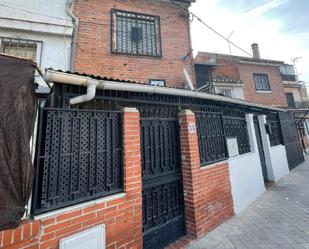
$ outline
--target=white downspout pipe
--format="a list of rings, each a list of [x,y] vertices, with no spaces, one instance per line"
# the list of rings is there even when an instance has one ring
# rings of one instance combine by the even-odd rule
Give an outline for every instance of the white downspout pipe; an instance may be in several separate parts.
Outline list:
[[[44,76],[44,80],[48,82],[59,82],[76,85],[83,86],[87,86],[87,93],[83,95],[72,98],[69,101],[69,105],[73,105],[85,102],[90,101],[95,97],[96,93],[96,89],[99,85],[99,81],[87,77],[71,76],[69,77],[64,74],[60,74],[54,73],[47,71]]]
[[[70,105],[73,105],[85,102],[90,101],[94,98],[96,94],[96,90],[98,83],[98,82],[89,80],[88,82],[87,80],[87,93],[83,95],[76,97],[70,99],[69,102]]]

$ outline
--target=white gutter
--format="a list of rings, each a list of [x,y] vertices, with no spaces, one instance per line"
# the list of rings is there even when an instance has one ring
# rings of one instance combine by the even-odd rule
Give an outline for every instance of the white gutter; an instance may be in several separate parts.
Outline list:
[[[261,108],[270,110],[275,111],[286,111],[279,108],[253,103],[238,99],[224,97],[224,96],[210,94],[193,91],[178,89],[163,87],[159,87],[147,85],[139,84],[125,83],[112,81],[100,80],[96,80],[89,77],[55,71],[51,70],[47,70],[45,74],[44,79],[48,82],[54,82],[66,84],[78,85],[83,86],[87,86],[95,82],[97,83],[96,87],[100,89],[111,90],[125,91],[132,92],[140,92],[152,94],[174,95],[179,96],[197,98],[217,101],[235,104],[244,105],[257,108]],[[87,102],[92,99],[87,98]],[[71,102],[74,98],[69,101]]]

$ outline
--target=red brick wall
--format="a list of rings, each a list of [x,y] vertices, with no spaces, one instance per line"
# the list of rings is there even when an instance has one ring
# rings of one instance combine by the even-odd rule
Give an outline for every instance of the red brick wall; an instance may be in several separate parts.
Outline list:
[[[59,240],[63,238],[101,224],[106,224],[106,248],[142,248],[142,208],[141,185],[141,170],[139,113],[134,109],[124,112],[124,126],[123,135],[124,139],[123,143],[124,153],[124,178],[125,196],[98,204],[52,216],[47,218],[36,221],[26,221],[16,229],[3,231],[0,232],[0,248],[32,249],[37,248],[43,249],[47,248],[51,249],[58,248]]]
[[[184,79],[183,68],[188,66],[191,72],[193,72],[192,63],[192,56],[188,56],[186,60],[181,59],[191,50],[190,27],[188,20],[180,15],[182,11],[171,3],[152,1],[133,0],[120,2],[112,0],[78,0],[74,10],[80,21],[78,36],[75,66],[76,71],[140,82],[147,82],[151,79],[165,79],[168,86],[174,86],[183,87],[184,83]],[[111,8],[160,16],[162,48],[163,54],[162,58],[156,58],[144,56],[132,56],[112,54],[110,45],[111,31]],[[192,79],[194,81],[194,76],[192,73]]]
[[[245,99],[249,101],[254,102],[261,104],[279,106],[286,106],[287,104],[286,97],[284,91],[283,83],[281,77],[278,67],[271,66],[267,66],[251,64],[239,64],[240,77],[244,84],[244,93]],[[268,75],[271,91],[271,93],[256,92],[255,85],[253,78],[253,73],[266,74]]]
[[[193,131],[189,132],[188,125],[194,126],[196,124],[195,115],[190,111],[184,111],[179,115],[180,121],[180,128],[182,163],[183,184],[184,188],[185,210],[187,233],[190,237],[198,238],[205,234],[215,227],[222,223],[227,219],[233,215],[233,204],[231,192],[231,186],[229,176],[229,171],[227,162],[219,163],[215,165],[211,165],[204,167],[200,167],[200,162],[199,153],[197,132]]]

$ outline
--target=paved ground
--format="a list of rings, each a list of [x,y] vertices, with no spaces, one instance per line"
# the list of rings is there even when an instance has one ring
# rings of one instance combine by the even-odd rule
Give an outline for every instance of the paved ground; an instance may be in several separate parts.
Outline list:
[[[253,204],[239,215],[232,218],[198,241],[190,245],[190,249],[257,249],[284,249],[289,248],[300,249],[309,248],[309,157],[306,162],[291,172],[289,176],[283,179],[274,185]]]

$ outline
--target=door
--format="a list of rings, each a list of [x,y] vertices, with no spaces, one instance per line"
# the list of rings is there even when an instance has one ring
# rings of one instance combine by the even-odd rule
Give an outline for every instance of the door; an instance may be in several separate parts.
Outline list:
[[[293,93],[286,93],[286,97],[287,101],[289,107],[291,107],[295,108],[295,102],[294,98]]]
[[[142,118],[141,123],[142,167],[143,187],[142,191],[143,197],[143,231],[144,249],[159,249],[173,242],[185,234],[184,206],[182,185],[181,178],[179,138],[179,129],[177,119],[159,118]]]
[[[256,136],[257,143],[260,159],[262,170],[264,182],[267,182],[268,180],[268,175],[266,163],[265,154],[263,149],[263,145],[262,140],[261,133],[258,120],[257,117],[254,117],[254,124]]]
[[[281,128],[282,130],[283,139],[286,151],[287,158],[290,170],[291,170],[303,162],[304,162],[304,158],[303,151],[298,132],[294,117],[292,113],[288,112],[280,112],[279,115]]]

